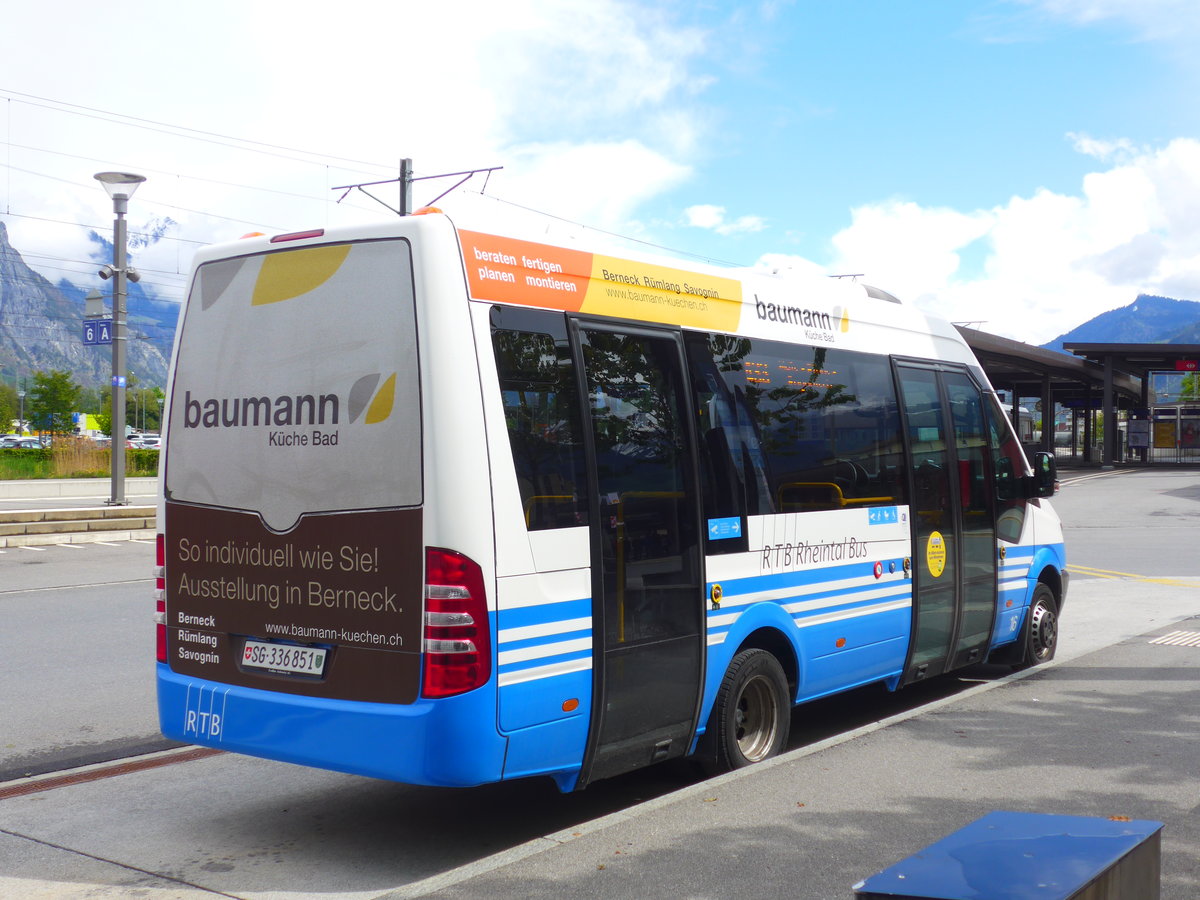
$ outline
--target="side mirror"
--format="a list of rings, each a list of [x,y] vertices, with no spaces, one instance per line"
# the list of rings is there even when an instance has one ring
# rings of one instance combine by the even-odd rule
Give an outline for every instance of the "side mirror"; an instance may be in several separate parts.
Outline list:
[[[1019,498],[1018,482],[1011,459],[1001,455],[996,461],[996,491],[997,499],[1003,502],[1013,501]]]
[[[1053,497],[1057,489],[1057,480],[1056,461],[1053,454],[1044,451],[1035,453],[1032,461],[1034,473],[1033,473],[1031,496],[1039,498]]]

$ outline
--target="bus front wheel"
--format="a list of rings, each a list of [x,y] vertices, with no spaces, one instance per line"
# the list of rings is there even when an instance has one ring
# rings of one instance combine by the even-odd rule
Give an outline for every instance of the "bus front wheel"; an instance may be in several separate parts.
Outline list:
[[[1045,583],[1039,583],[1035,589],[1030,606],[1025,661],[1026,666],[1033,666],[1053,659],[1056,651],[1058,634],[1058,625],[1057,604],[1052,590]]]
[[[744,767],[777,755],[786,744],[790,723],[790,709],[788,685],[782,668],[774,655],[762,649],[752,648],[741,651],[735,656],[725,675],[717,695],[710,728],[714,728],[715,770],[722,771]]]

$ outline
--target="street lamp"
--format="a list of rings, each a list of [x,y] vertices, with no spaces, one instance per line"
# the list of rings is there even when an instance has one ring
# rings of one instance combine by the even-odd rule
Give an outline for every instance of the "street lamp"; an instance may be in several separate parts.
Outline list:
[[[126,281],[139,281],[138,274],[127,266],[127,241],[125,217],[129,200],[138,186],[147,179],[143,176],[125,172],[101,172],[94,176],[102,185],[113,202],[114,214],[113,265],[101,267],[99,274],[104,279],[113,278],[112,391],[111,427],[112,442],[111,489],[110,505],[125,505],[125,461],[126,315]]]
[[[24,401],[26,394],[26,392],[23,387],[17,391],[20,407],[18,423],[18,432],[22,435],[24,435]]]

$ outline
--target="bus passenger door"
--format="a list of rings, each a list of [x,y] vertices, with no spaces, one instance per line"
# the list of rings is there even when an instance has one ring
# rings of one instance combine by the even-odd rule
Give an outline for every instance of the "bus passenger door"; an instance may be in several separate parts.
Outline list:
[[[981,393],[965,372],[944,367],[897,363],[905,420],[912,481],[914,632],[903,682],[909,683],[985,659],[995,617],[997,564],[993,482]]]
[[[639,327],[610,327],[573,321],[573,335],[582,370],[586,441],[592,497],[592,571],[594,629],[594,704],[581,785],[685,754],[694,736],[703,683],[704,652],[702,551],[694,424],[688,400],[681,337],[675,333]]]

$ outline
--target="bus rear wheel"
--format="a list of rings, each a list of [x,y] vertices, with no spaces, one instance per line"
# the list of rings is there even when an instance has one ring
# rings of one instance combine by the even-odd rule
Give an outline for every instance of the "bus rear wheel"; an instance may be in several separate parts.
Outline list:
[[[720,772],[743,767],[762,761],[778,754],[786,744],[790,723],[790,710],[788,684],[782,668],[774,655],[762,649],[752,648],[738,653],[730,664],[717,695],[711,725],[715,730],[715,769]]]

